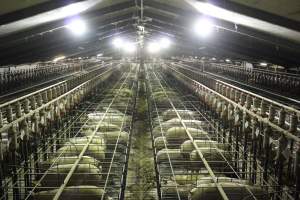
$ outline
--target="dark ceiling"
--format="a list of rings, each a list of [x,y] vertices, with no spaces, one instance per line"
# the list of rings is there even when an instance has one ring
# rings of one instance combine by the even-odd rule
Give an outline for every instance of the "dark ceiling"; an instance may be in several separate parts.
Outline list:
[[[218,0],[212,0],[208,2],[230,12],[236,13],[240,21],[250,17],[249,24],[235,23],[221,16],[215,15],[210,16],[219,28],[213,36],[207,39],[199,39],[191,33],[191,27],[195,20],[203,14],[193,7],[194,0],[143,0],[143,18],[141,22],[141,0],[88,0],[84,1],[68,0],[45,0],[41,1],[35,0],[28,1],[18,4],[19,1],[3,0],[0,4],[0,65],[39,61],[53,59],[56,55],[77,56],[93,56],[99,53],[110,56],[117,52],[111,46],[111,39],[118,34],[124,37],[137,38],[137,25],[142,23],[145,28],[147,40],[165,35],[171,38],[174,43],[172,50],[168,55],[209,56],[228,57],[234,59],[247,59],[257,61],[267,61],[290,67],[300,66],[300,22],[294,17],[287,17],[275,14],[270,9],[251,6],[251,2],[241,3],[237,0],[232,1]],[[87,22],[89,32],[81,37],[72,36],[64,27],[66,19],[75,13],[78,8],[78,15]],[[294,5],[300,6],[298,2]]]

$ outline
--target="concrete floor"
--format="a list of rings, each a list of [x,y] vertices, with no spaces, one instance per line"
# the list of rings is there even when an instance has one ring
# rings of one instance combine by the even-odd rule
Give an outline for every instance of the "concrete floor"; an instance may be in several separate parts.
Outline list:
[[[146,96],[143,85],[143,81],[139,81],[139,90],[136,107],[137,109],[136,117],[134,122],[131,148],[128,166],[127,182],[126,186],[126,191],[125,195],[126,199],[144,200],[157,199],[157,195],[156,186],[154,162],[153,157],[153,153],[151,136],[149,130],[149,125],[147,115],[148,110],[147,109]]]

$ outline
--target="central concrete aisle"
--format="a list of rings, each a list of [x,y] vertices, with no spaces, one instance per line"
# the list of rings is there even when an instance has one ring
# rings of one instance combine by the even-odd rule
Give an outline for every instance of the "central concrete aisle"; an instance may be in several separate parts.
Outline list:
[[[126,187],[125,194],[125,200],[154,200],[158,199],[157,197],[155,169],[154,166],[153,153],[151,137],[149,130],[148,107],[146,94],[145,79],[143,69],[140,69],[139,75],[138,92],[136,107],[136,113],[134,121],[132,136],[132,141],[129,159],[128,166]]]

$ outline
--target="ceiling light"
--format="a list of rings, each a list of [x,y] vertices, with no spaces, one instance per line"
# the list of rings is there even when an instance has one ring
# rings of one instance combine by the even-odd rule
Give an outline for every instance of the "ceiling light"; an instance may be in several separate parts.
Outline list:
[[[53,62],[56,62],[62,60],[66,58],[65,56],[59,56],[55,58],[54,57]]]
[[[85,10],[86,10],[86,6],[81,3],[74,3],[72,4],[71,4],[61,8],[59,11],[66,16],[70,16],[75,15]]]
[[[231,60],[229,59],[224,60],[227,62],[231,62]]]
[[[202,37],[207,37],[212,34],[212,33],[214,29],[214,25],[212,21],[206,18],[201,18],[203,19],[198,20],[195,25],[194,30],[197,34],[198,35]]]
[[[124,42],[121,38],[117,37],[119,38],[115,38],[112,43],[113,43],[113,45],[117,48],[122,48],[124,46]]]
[[[127,53],[134,53],[136,50],[136,45],[134,43],[130,42],[126,42],[124,46],[123,44],[123,50]]]
[[[70,31],[76,35],[81,35],[85,33],[86,31],[86,25],[84,21],[80,19],[76,18],[77,19],[72,19],[66,26]]]
[[[195,0],[184,0],[187,2],[195,8],[201,13],[206,15],[226,21],[231,22],[237,25],[234,29],[235,31],[239,24],[240,25],[261,31],[266,32],[282,37],[288,37],[289,39],[296,40],[300,41],[294,37],[292,36],[297,36],[298,39],[298,33],[297,33],[293,30],[270,22],[259,19],[259,17],[255,16],[251,17],[240,13],[233,10],[235,9],[229,10],[231,9],[221,8],[224,7],[217,4],[220,4],[216,2],[228,2],[226,1],[207,1],[201,0],[203,1]],[[281,1],[284,2],[288,2],[286,1]],[[224,28],[226,27],[222,27],[220,28]]]
[[[171,42],[169,38],[163,37],[165,38],[161,38],[160,41],[159,45],[163,48],[169,48],[171,44]]]
[[[262,62],[261,61],[260,66],[267,66],[269,64]]]
[[[156,53],[160,51],[160,45],[156,42],[152,42],[148,44],[147,49],[149,53]]]

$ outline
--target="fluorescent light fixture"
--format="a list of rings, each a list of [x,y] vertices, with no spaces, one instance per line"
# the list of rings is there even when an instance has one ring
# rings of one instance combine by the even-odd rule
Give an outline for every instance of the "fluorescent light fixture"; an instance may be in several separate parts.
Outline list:
[[[9,23],[4,26],[0,26],[0,34],[1,36],[25,29],[26,29],[39,25],[66,18],[76,15],[77,15],[91,8],[97,4],[104,0],[87,0],[85,1],[78,1],[75,3],[71,4],[46,12],[41,13],[33,16]],[[58,26],[55,30],[59,28],[62,28]],[[73,1],[68,1],[71,2]]]
[[[87,9],[83,7],[85,6],[82,4],[76,3],[72,3],[74,4],[71,4],[61,8],[60,11],[62,14],[63,12],[65,16],[70,16],[75,15]]]
[[[121,38],[117,37],[119,38],[115,38],[112,43],[113,43],[113,44],[115,47],[121,49],[119,48],[123,48],[124,44],[124,42]]]
[[[65,56],[59,56],[55,58],[54,57],[53,62],[56,62],[62,60],[66,58]]]
[[[84,21],[78,18],[75,18],[71,20],[66,26],[73,34],[77,35],[81,35],[85,33],[87,28],[86,29],[86,25]]]
[[[231,60],[229,59],[224,60],[227,62],[231,62]]]
[[[113,39],[112,43],[114,47],[118,49],[122,49],[125,53],[132,53],[136,51],[136,44],[132,42],[128,41],[124,41],[122,38],[118,37],[114,39]]]
[[[147,51],[150,53],[156,53],[160,51],[160,45],[156,42],[150,42],[147,47]]]
[[[170,47],[171,43],[170,39],[166,37],[164,37],[160,39],[160,44],[159,42],[160,47],[164,48],[165,49]]]
[[[261,61],[260,66],[267,66],[268,64],[264,62],[262,62]]]
[[[101,53],[96,55],[98,56],[96,57],[100,57],[104,55]]]
[[[252,17],[247,16],[239,13],[237,12],[231,11],[225,8],[222,8],[216,5],[214,5],[208,2],[213,2],[215,1],[210,1],[188,0],[184,0],[187,2],[195,8],[201,13],[211,17],[218,18],[222,20],[231,22],[238,25],[241,25],[255,29],[275,35],[291,39],[291,40],[300,41],[300,37],[298,32],[297,31],[265,21]]]
[[[134,53],[136,51],[136,47],[135,43],[131,42],[126,42],[124,46],[123,45],[123,50],[127,53]]]
[[[195,25],[194,28],[195,33],[200,36],[204,38],[207,37],[212,34],[212,33],[214,29],[214,25],[212,21],[206,18],[202,18],[198,20]]]
[[[214,57],[210,60],[216,61],[216,58]]]

